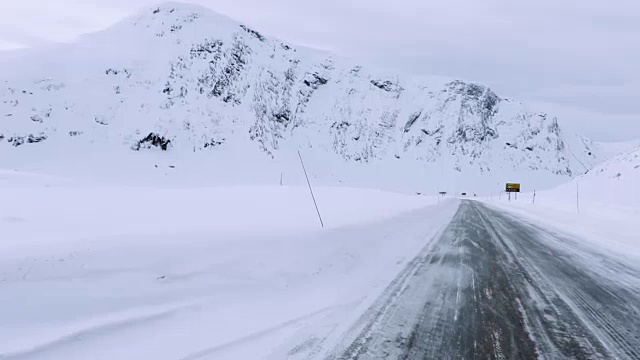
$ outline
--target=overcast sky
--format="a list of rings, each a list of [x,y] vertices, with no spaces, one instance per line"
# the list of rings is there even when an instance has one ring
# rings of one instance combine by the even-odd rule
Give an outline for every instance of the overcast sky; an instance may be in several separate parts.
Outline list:
[[[325,0],[321,1],[283,0],[190,0],[251,25],[261,31],[290,42],[331,51],[363,62],[411,73],[444,75],[482,82],[492,87],[499,95],[545,105],[549,110],[565,118],[567,127],[597,140],[610,141],[640,138],[640,0],[393,0]],[[102,29],[142,8],[159,3],[151,0],[0,0],[0,50],[39,46],[46,43],[72,41],[81,34]]]

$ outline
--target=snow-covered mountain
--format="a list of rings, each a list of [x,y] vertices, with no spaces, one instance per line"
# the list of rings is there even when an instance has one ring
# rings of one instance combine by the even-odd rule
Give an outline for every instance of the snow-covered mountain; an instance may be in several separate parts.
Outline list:
[[[278,157],[283,149],[312,148],[332,159],[339,158],[348,163],[407,162],[444,172],[467,174],[491,174],[501,181],[505,174],[524,173],[541,174],[559,183],[576,174],[582,174],[604,159],[598,145],[578,136],[563,132],[556,118],[549,114],[531,111],[521,102],[502,98],[485,86],[456,80],[432,77],[406,77],[369,69],[330,54],[291,45],[264,35],[249,27],[200,7],[170,2],[148,10],[99,33],[87,35],[78,43],[30,53],[22,58],[5,61],[0,68],[0,149],[36,147],[48,143],[87,149],[87,144],[139,151],[155,148],[175,153],[224,151],[228,147],[263,153],[265,160]]]

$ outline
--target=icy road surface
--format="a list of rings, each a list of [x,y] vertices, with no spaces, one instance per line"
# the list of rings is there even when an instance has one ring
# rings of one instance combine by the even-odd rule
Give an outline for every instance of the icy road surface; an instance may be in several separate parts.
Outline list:
[[[527,223],[474,201],[463,201],[455,217],[439,239],[430,244],[391,284],[374,305],[351,330],[344,341],[329,358],[338,359],[469,359],[478,358],[509,359],[558,358],[588,359],[640,359],[640,264],[632,264],[587,246],[578,241]]]

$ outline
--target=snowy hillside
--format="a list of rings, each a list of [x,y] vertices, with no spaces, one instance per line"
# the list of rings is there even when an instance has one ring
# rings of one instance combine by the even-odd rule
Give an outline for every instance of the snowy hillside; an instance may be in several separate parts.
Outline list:
[[[572,183],[560,187],[554,191],[561,192],[569,188],[574,188],[577,181],[583,197],[585,201],[592,201],[598,203],[625,206],[632,206],[640,209],[640,145],[631,151],[624,153],[618,155],[604,163],[599,165],[588,173],[575,179]]]
[[[586,171],[604,158],[597,144],[563,132],[554,116],[530,111],[522,103],[501,97],[481,85],[439,78],[409,78],[375,71],[326,53],[290,45],[203,8],[189,5],[169,3],[148,10],[105,31],[84,37],[79,43],[33,53],[19,60],[6,60],[0,67],[0,149],[12,159],[20,158],[27,148],[35,148],[27,152],[46,154],[62,146],[71,153],[87,153],[96,148],[133,151],[164,150],[170,153],[261,153],[263,161],[278,159],[286,150],[311,149],[329,164],[365,163],[401,178],[427,173],[446,178],[494,187],[513,174],[533,174],[527,178],[538,186],[558,184]],[[420,169],[413,172],[389,171],[395,167]]]
[[[640,146],[640,139],[636,139],[634,140],[618,142],[600,142],[596,143],[602,154],[608,159],[615,157],[614,156],[629,152]]]
[[[489,204],[514,213],[535,223],[544,223],[545,227],[563,233],[569,233],[604,249],[625,255],[640,256],[640,237],[637,230],[640,219],[640,145],[632,150],[618,155],[598,166],[589,172],[551,190],[537,192],[534,204],[532,192],[520,194],[517,200],[508,201],[506,196],[495,196],[485,199]]]
[[[613,218],[625,218],[629,216],[640,217],[640,146],[636,146],[633,150],[618,155],[597,166],[587,173],[577,177],[571,181],[549,190],[536,193],[535,207],[545,207],[565,210],[574,213],[579,209],[581,215],[588,214],[609,220]],[[516,203],[514,199],[514,205],[521,204],[533,205],[533,192],[529,191],[520,195]],[[504,203],[508,199],[502,195],[501,199]],[[495,200],[496,196],[490,200]]]

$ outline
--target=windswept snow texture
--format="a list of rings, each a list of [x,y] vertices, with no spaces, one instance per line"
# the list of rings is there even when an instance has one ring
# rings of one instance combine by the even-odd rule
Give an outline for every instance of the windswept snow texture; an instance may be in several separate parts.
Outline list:
[[[568,183],[547,191],[537,191],[534,196],[532,189],[528,188],[509,202],[504,194],[500,197],[497,193],[484,199],[490,204],[498,207],[502,210],[514,212],[537,223],[542,223],[561,232],[570,234],[592,244],[620,254],[640,256],[640,237],[637,229],[640,222],[640,146],[633,150],[625,152],[596,167],[588,173],[578,177]]]
[[[405,162],[420,171],[407,172],[387,171],[399,178],[415,177],[426,172],[448,183],[457,176],[461,189],[471,192],[470,185],[486,189],[510,174],[523,174],[541,186],[556,184],[586,171],[603,158],[597,143],[562,132],[556,118],[549,114],[530,111],[521,102],[502,98],[485,86],[444,78],[407,77],[375,71],[326,53],[294,46],[265,35],[256,30],[200,7],[170,3],[149,9],[105,31],[84,37],[80,42],[5,61],[0,68],[0,149],[38,147],[46,143],[75,148],[79,152],[99,145],[141,152],[151,150],[187,153],[201,152],[210,153],[236,147],[268,157],[278,157],[283,149],[310,148],[325,154],[324,159],[334,158],[352,163]]]
[[[438,359],[445,358],[468,359],[640,359],[640,268],[638,262],[620,258],[606,250],[525,222],[475,201],[463,201],[455,217],[443,234],[401,272],[375,304],[346,335],[343,342],[328,358],[340,360],[389,359]]]
[[[101,187],[73,184],[67,180],[8,171],[0,173],[6,182],[0,182],[0,305],[0,360],[35,359],[278,359],[311,356],[332,341],[330,336],[365,311],[375,297],[407,262],[450,220],[458,205],[455,201],[442,202],[439,206],[427,207],[437,199],[346,188],[316,188],[316,197],[327,227],[321,230],[307,187],[256,187],[169,189],[151,188]]]
[[[537,193],[536,203],[554,205],[558,207],[577,211],[577,207],[582,204],[582,210],[594,214],[603,214],[612,211],[640,214],[640,145],[626,151],[598,165],[587,173],[575,178],[571,181],[550,190]],[[530,184],[526,184],[525,194],[519,194],[521,202],[532,202],[533,190]]]
[[[572,187],[577,186],[579,191],[582,193],[583,200],[605,204],[640,208],[640,145],[631,150],[618,155],[593,169],[588,173],[575,179],[572,183],[559,187],[556,192],[571,193]]]

